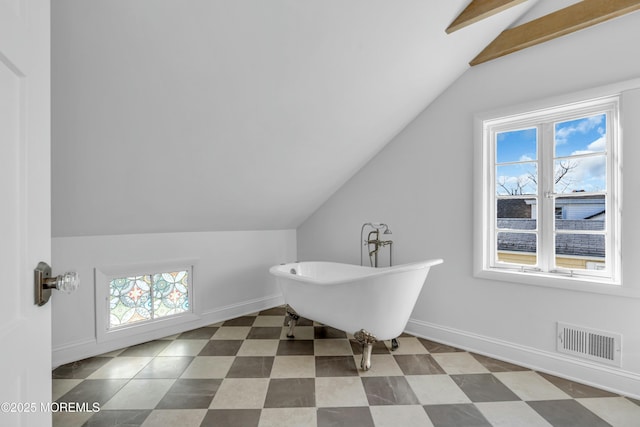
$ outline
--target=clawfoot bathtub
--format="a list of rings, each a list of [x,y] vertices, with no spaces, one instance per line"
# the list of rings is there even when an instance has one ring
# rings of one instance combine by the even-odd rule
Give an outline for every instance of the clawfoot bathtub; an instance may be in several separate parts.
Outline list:
[[[272,267],[269,272],[275,276],[284,296],[290,321],[287,336],[293,337],[295,324],[299,315],[340,330],[353,333],[355,338],[363,347],[361,369],[366,370],[370,369],[372,347],[375,342],[394,339],[403,332],[431,267],[443,262],[442,258],[390,267],[376,268],[346,264],[326,262],[304,262],[284,264]]]

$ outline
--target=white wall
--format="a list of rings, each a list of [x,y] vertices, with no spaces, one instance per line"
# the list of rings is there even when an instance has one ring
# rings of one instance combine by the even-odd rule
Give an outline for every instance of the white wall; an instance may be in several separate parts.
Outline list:
[[[275,281],[267,272],[270,266],[284,262],[294,261],[296,256],[296,230],[278,230],[274,231],[249,231],[149,234],[106,236],[53,238],[52,251],[54,275],[73,269],[79,273],[81,281],[80,288],[73,294],[52,293],[52,341],[54,366],[153,339],[158,338],[281,304],[283,300]],[[151,263],[185,259],[196,260],[193,281],[193,292],[197,297],[195,309],[200,318],[192,322],[158,331],[109,342],[97,342],[96,336],[94,268]]]
[[[52,232],[54,237],[196,231],[286,229],[295,228],[363,165],[464,70],[468,58],[523,13],[533,1],[523,3],[472,26],[468,31],[447,35],[443,30],[469,1],[449,0],[437,6],[423,0],[352,0],[348,1],[296,0],[155,0],[115,1],[52,0]],[[149,208],[178,194],[182,203],[175,209]],[[427,52],[438,52],[439,61],[432,61]]]
[[[420,115],[380,153],[305,222],[298,228],[298,256],[300,260],[328,260],[359,263],[359,228],[365,221],[387,222],[393,230],[394,254],[397,263],[440,257],[446,262],[432,270],[410,321],[409,329],[418,334],[637,397],[640,393],[640,299],[477,279],[473,275],[473,140],[473,114],[532,102],[640,77],[640,61],[637,54],[637,42],[640,38],[640,13],[635,13],[470,69]],[[637,292],[640,288],[634,264],[640,257],[640,199],[640,169],[634,166],[640,159],[640,91],[625,93],[622,106],[624,131],[623,154],[623,285]],[[561,356],[555,352],[555,325],[558,320],[623,334],[622,368],[610,368]]]

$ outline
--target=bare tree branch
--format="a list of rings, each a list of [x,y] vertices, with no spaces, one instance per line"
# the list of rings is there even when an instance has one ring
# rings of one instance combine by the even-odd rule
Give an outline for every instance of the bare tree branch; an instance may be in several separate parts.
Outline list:
[[[558,185],[559,184],[563,187],[561,191],[562,192],[567,189],[570,185],[574,183],[574,179],[572,179],[571,175],[571,171],[577,167],[578,163],[574,161],[566,160],[558,162],[555,172],[555,177],[554,184]]]
[[[571,177],[572,170],[578,167],[578,163],[575,161],[567,160],[563,160],[556,164],[556,168],[554,176],[554,184],[562,186],[562,190],[559,192],[562,192],[567,189],[567,188],[576,181]],[[537,185],[537,165],[534,165],[534,168],[528,172],[527,176],[530,181]]]

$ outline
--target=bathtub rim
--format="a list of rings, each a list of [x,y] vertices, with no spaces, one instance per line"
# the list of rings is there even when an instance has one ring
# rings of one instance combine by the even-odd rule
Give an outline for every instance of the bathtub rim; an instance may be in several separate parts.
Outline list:
[[[289,279],[299,282],[326,285],[336,285],[358,281],[368,278],[383,276],[410,271],[418,270],[432,267],[432,266],[441,264],[445,261],[441,258],[435,258],[428,260],[402,264],[386,267],[377,267],[379,268],[344,263],[325,261],[304,261],[287,263],[273,266],[269,269],[270,274],[276,277]],[[289,269],[305,263],[347,266],[362,269],[363,274],[354,275],[343,278],[330,280],[314,278],[315,277],[295,274],[290,274]]]

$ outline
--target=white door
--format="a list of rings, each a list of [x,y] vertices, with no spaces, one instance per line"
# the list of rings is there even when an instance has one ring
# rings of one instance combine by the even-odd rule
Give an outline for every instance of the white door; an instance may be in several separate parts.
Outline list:
[[[51,229],[50,196],[50,19],[49,0],[0,0],[0,276],[0,426],[51,426],[51,413],[41,410],[51,399],[51,317],[50,304],[40,307],[34,304],[34,269],[40,260],[50,264]]]

